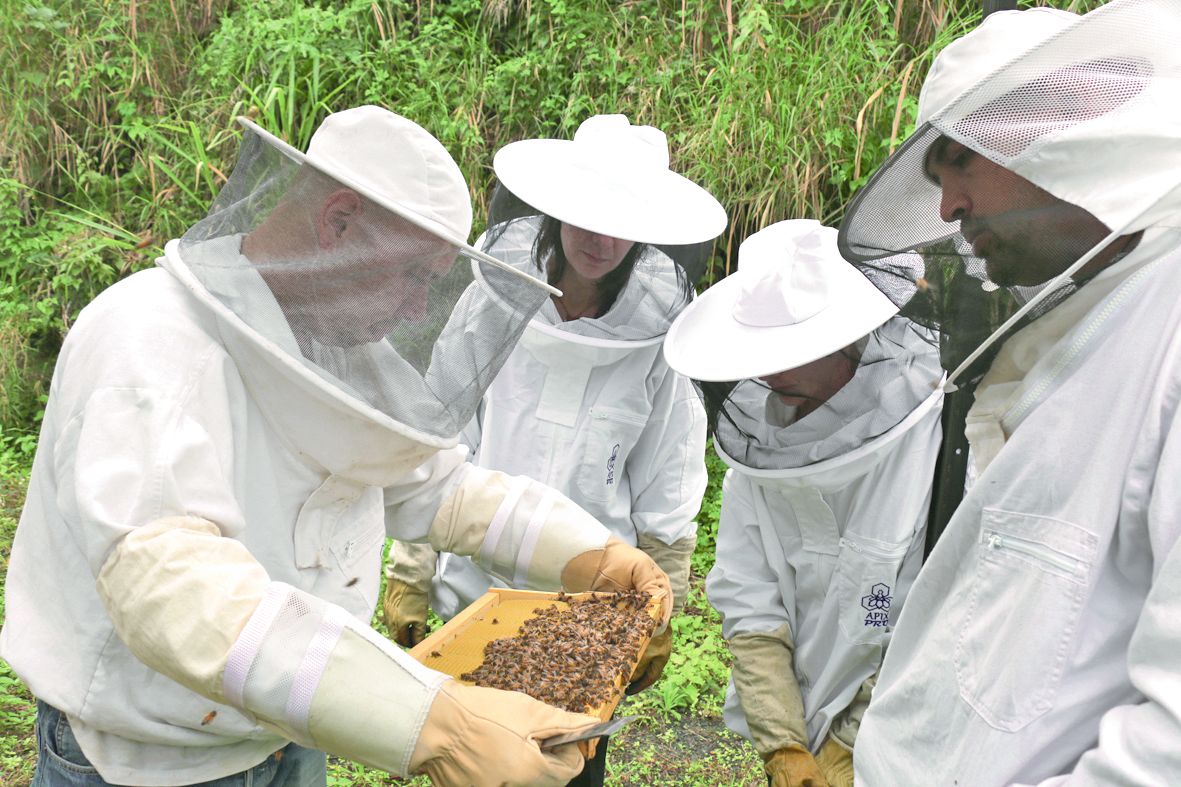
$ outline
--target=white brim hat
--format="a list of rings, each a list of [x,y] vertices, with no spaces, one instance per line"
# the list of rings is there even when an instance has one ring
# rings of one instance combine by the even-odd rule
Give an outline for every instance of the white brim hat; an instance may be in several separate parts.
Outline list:
[[[458,165],[439,141],[418,124],[383,107],[367,105],[333,113],[327,116],[312,136],[305,154],[244,117],[237,118],[239,123],[279,152],[300,164],[309,166],[385,209],[453,245],[466,257],[491,264],[552,293],[558,292],[555,288],[472,247],[467,242],[472,223],[472,210],[467,184]]]
[[[840,257],[836,243],[837,231],[812,220],[790,220],[776,223],[746,238],[739,248],[738,271],[709,288],[682,312],[669,330],[664,344],[664,355],[671,368],[691,378],[703,381],[731,381],[760,377],[795,368],[842,349],[870,333],[897,313],[898,308],[855,268]]]
[[[493,160],[496,176],[509,191],[536,209],[563,222],[596,233],[630,241],[654,244],[688,244],[711,240],[724,230],[728,221],[723,207],[708,191],[669,169],[669,157],[665,133],[653,127],[631,125],[624,115],[596,115],[581,123],[572,140],[540,139],[516,141],[500,149]]]

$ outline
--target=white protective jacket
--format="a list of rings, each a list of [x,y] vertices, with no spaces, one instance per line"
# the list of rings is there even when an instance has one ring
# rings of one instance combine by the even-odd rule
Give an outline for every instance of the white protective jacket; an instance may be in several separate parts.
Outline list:
[[[1043,787],[1181,784],[1181,546],[1181,423],[1177,419],[1181,385],[1181,232],[1150,229],[1130,256],[1098,275],[1093,284],[1122,277],[1029,371],[1000,421],[1009,437],[964,498],[916,582],[898,624],[858,740],[855,763],[858,785],[1039,785]],[[1038,331],[1040,319],[1024,330]]]
[[[285,322],[263,337],[252,331],[192,276],[173,241],[157,269],[137,273],[100,294],[79,316],[59,356],[24,509],[10,560],[0,652],[35,695],[66,713],[86,755],[108,782],[132,785],[179,785],[209,780],[248,769],[292,739],[404,775],[442,675],[426,669],[368,627],[376,601],[383,543],[387,534],[481,556],[481,565],[503,574],[524,576],[530,586],[557,589],[564,560],[606,542],[607,531],[586,518],[532,534],[547,560],[517,565],[521,540],[536,511],[573,508],[528,479],[514,479],[471,466],[454,440],[430,439],[331,387],[292,359],[299,352]],[[260,280],[238,294],[244,313],[279,313],[268,288]],[[204,249],[240,266],[234,238]],[[492,514],[502,523],[496,544],[483,537]]]
[[[864,680],[877,672],[894,623],[921,564],[935,460],[940,446],[942,394],[936,387],[942,373],[930,347],[914,348],[921,360],[908,396],[894,396],[894,400],[910,400],[891,429],[867,440],[864,425],[883,413],[860,409],[865,418],[834,419],[845,423],[835,434],[818,434],[808,423],[814,413],[778,433],[796,459],[778,469],[767,466],[777,458],[760,431],[753,433],[762,468],[740,462],[718,449],[727,466],[717,540],[717,560],[707,579],[708,600],[723,615],[723,637],[787,628],[794,645],[794,670],[803,698],[808,745],[815,751],[822,745],[835,716],[850,705]],[[903,372],[885,362],[870,372],[864,367],[830,402],[838,412],[853,412],[852,403],[886,397]],[[723,712],[727,726],[747,738],[753,737],[732,680]],[[763,388],[751,385],[746,391],[764,394],[769,411],[783,408]],[[810,464],[798,457],[825,456]],[[851,446],[846,450],[833,450],[841,441]]]
[[[680,298],[673,262],[652,248],[643,264],[638,264],[615,304],[604,317],[562,323],[551,300],[547,300],[485,395],[478,413],[459,439],[471,448],[476,465],[533,478],[563,492],[607,527],[613,535],[631,545],[654,541],[668,546],[696,535],[696,518],[706,486],[704,410],[688,379],[668,368],[661,351],[663,338]],[[494,580],[465,557],[442,553],[431,586],[431,606],[443,619],[449,618],[484,593]],[[532,217],[515,221],[498,239],[490,252],[511,263],[532,270],[532,247],[541,219]],[[520,586],[522,577],[513,577],[511,585]],[[675,567],[661,565],[672,576]]]

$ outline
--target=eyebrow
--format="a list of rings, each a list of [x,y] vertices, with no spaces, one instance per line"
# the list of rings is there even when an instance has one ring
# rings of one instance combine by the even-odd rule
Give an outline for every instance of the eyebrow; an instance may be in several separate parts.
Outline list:
[[[923,164],[923,173],[935,186],[941,186],[940,180],[934,173],[931,168],[933,163],[944,163],[946,159],[945,155],[948,147],[951,143],[951,138],[945,135],[941,135],[936,140],[932,142],[924,157]]]

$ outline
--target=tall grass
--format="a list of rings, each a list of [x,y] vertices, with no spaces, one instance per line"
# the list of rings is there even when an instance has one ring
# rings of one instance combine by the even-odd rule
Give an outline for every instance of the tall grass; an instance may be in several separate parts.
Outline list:
[[[674,167],[715,193],[732,217],[705,283],[726,274],[740,239],[771,221],[801,215],[836,222],[847,199],[913,125],[917,91],[935,50],[979,20],[977,0],[450,0],[256,0],[250,3],[123,0],[10,0],[10,12],[0,16],[0,43],[7,66],[0,78],[0,267],[0,428],[6,436],[32,431],[48,366],[77,311],[102,287],[158,256],[163,243],[200,217],[232,166],[238,132],[232,117],[244,113],[300,148],[327,112],[366,102],[384,104],[424,124],[450,149],[470,181],[477,217],[485,212],[494,150],[511,140],[534,136],[568,137],[593,112],[619,112],[668,132]]]

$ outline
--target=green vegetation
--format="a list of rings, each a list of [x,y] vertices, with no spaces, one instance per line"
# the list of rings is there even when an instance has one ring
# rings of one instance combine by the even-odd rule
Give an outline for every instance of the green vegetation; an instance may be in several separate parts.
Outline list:
[[[6,562],[53,363],[64,336],[86,302],[110,283],[152,263],[167,240],[201,217],[231,168],[239,134],[232,117],[244,113],[301,149],[325,113],[361,103],[382,103],[423,124],[441,139],[469,178],[478,225],[488,202],[493,151],[511,140],[534,136],[568,137],[590,113],[620,112],[668,131],[674,168],[710,189],[732,217],[702,285],[728,273],[738,241],[775,219],[804,216],[835,223],[850,195],[913,127],[919,88],[934,51],[979,21],[978,0],[450,0],[277,0],[146,3],[138,0],[10,0],[0,18],[0,47],[6,67],[0,78],[0,347],[0,571]],[[624,708],[645,716],[612,745],[611,784],[762,783],[751,750],[720,731],[717,720],[727,668],[716,615],[705,601],[700,584],[712,561],[720,470],[715,464],[694,566],[696,582],[689,613],[676,622],[677,650],[663,680]],[[32,768],[31,696],[0,662],[0,783],[26,784]],[[332,784],[392,784],[383,776],[339,762],[331,770]],[[1054,6],[1084,11],[1098,0],[1051,0]]]

